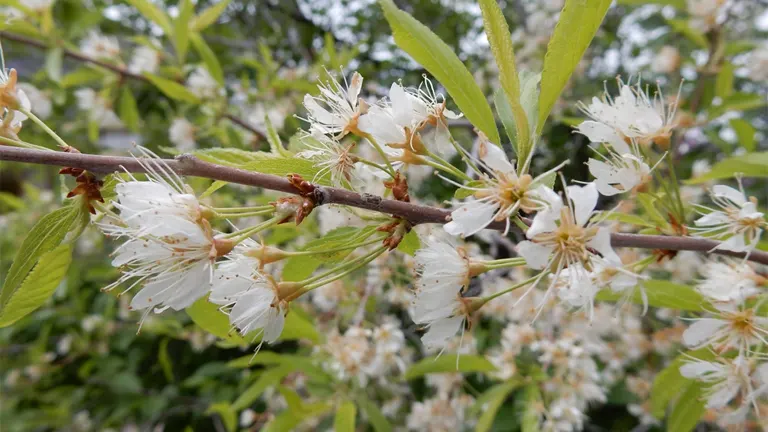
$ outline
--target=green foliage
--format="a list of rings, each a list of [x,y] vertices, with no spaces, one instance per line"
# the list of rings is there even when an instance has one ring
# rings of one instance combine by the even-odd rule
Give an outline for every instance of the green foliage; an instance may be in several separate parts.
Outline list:
[[[215,3],[201,12],[191,20],[190,27],[193,31],[199,32],[205,29],[217,21],[220,16],[231,2],[231,0],[223,0]]]
[[[756,153],[751,153],[730,157],[723,160],[714,165],[709,172],[705,174],[687,181],[690,184],[699,184],[719,179],[733,178],[736,174],[740,174],[746,177],[768,177],[768,152],[758,152]]]
[[[337,432],[355,432],[355,426],[356,408],[353,402],[348,401],[341,404],[337,407],[334,422],[334,430]]]
[[[493,117],[493,113],[482,92],[475,82],[471,74],[449,46],[430,30],[407,13],[397,8],[391,0],[380,0],[380,4],[392,29],[396,44],[410,55],[442,84],[458,107],[471,123],[487,135],[492,142],[499,143],[500,139]]]
[[[681,394],[670,415],[667,424],[667,432],[688,432],[693,430],[706,410],[706,401],[702,396],[702,390],[703,384],[699,382],[693,382],[686,387],[685,391]],[[678,392],[682,389],[678,388]]]
[[[392,426],[378,407],[371,401],[367,398],[363,396],[356,400],[358,406],[366,415],[375,432],[392,432]]]
[[[265,370],[254,383],[249,386],[232,404],[232,408],[237,411],[247,407],[254,403],[261,394],[268,388],[276,385],[289,374],[296,370],[295,365],[289,364],[284,364]]]
[[[474,412],[482,413],[475,427],[475,432],[486,432],[490,430],[499,409],[511,392],[523,384],[518,380],[514,379],[503,383],[495,385],[481,395],[477,400],[473,408]]]
[[[708,48],[709,44],[704,34],[698,30],[691,27],[685,19],[668,19],[667,22],[672,29],[674,31],[684,36],[701,48]]]
[[[679,370],[682,365],[693,359],[709,360],[713,358],[712,352],[705,348],[686,352],[681,354],[672,361],[660,372],[656,376],[653,382],[650,396],[651,408],[651,412],[655,417],[660,418],[664,416],[666,408],[675,398],[681,395],[681,390],[690,386],[693,381],[682,376]]]
[[[318,177],[319,169],[310,160],[293,157],[285,157],[263,152],[251,152],[229,148],[213,149],[201,150],[194,152],[195,156],[203,160],[210,162],[262,173],[284,176],[290,174],[298,174],[303,178],[316,184],[331,186],[329,173]]]
[[[199,103],[198,98],[189,90],[183,85],[171,80],[155,75],[149,73],[145,73],[145,77],[161,91],[162,93],[171,98],[182,102],[193,103]]]
[[[208,71],[215,80],[222,86],[224,86],[224,74],[216,55],[208,45],[200,34],[194,32],[189,34],[189,40],[203,61]]]
[[[237,415],[235,410],[227,403],[214,403],[206,410],[206,414],[214,414],[218,415],[221,419],[227,431],[230,432],[237,430]]]
[[[129,4],[135,8],[149,20],[160,26],[167,35],[172,34],[172,27],[170,19],[163,11],[148,0],[126,0]]]
[[[542,398],[541,392],[537,384],[529,384],[524,387],[521,399],[523,402],[523,409],[521,423],[521,432],[535,432],[539,431],[539,422],[541,410]]]
[[[649,306],[691,311],[703,311],[710,307],[701,295],[692,287],[664,280],[649,280],[639,282],[644,289],[635,288],[628,300],[634,303],[642,305],[646,299]],[[621,292],[614,292],[609,289],[605,289],[596,295],[596,300],[605,301],[617,301],[625,298],[625,293]],[[642,297],[644,291],[646,298]]]
[[[418,236],[415,231],[412,230],[404,236],[400,244],[398,245],[397,250],[410,256],[414,256],[417,250],[421,247],[421,243]]]
[[[204,330],[220,338],[239,345],[243,346],[247,345],[246,340],[241,337],[237,331],[230,326],[227,316],[219,310],[219,306],[209,302],[206,296],[195,302],[193,305],[185,309],[186,312],[193,321]]]
[[[432,373],[460,372],[464,373],[477,372],[491,372],[496,370],[492,363],[482,356],[465,354],[457,355],[449,354],[445,354],[435,358],[425,358],[411,366],[405,373],[405,379],[410,380]]]
[[[591,42],[604,18],[611,3],[611,0],[566,0],[558,22],[549,43],[544,61],[538,107],[538,118],[536,126],[537,136],[542,130],[545,122],[566,84]]]
[[[139,126],[140,118],[135,99],[130,88],[127,86],[123,88],[120,99],[119,112],[120,118],[131,131],[139,131]]]

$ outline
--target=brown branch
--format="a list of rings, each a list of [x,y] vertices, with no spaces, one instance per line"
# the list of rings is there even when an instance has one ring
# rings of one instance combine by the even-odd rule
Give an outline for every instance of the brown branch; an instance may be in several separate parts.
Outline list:
[[[101,67],[117,74],[124,78],[150,83],[149,79],[144,75],[131,72],[124,67],[107,62],[92,58],[72,50],[63,49],[63,55],[70,58],[86,63]],[[0,40],[5,39],[31,46],[44,50],[50,47],[43,42],[35,39],[5,31],[0,31]],[[224,114],[223,117],[240,127],[263,139],[267,138],[260,131],[244,120],[232,114]]]
[[[398,216],[406,219],[413,224],[434,223],[443,224],[450,220],[450,210],[443,209],[386,199],[371,194],[359,194],[348,190],[330,187],[317,186],[314,193],[318,205],[327,204],[340,204]],[[145,172],[139,161],[131,157],[95,155],[26,149],[0,145],[0,160],[67,167],[81,168],[96,173],[110,173],[123,169],[132,172]],[[265,189],[292,194],[299,194],[299,190],[285,177],[259,173],[206,162],[188,154],[184,154],[174,159],[164,159],[163,162],[180,175],[194,176],[259,187]],[[711,251],[717,254],[735,257],[745,257],[744,253],[719,250],[713,250],[720,242],[703,238],[615,233],[611,235],[611,244],[616,247],[631,247],[647,249],[685,250],[706,252]],[[757,263],[768,264],[768,252],[753,251],[748,259]],[[504,223],[497,222],[488,227],[494,229],[504,229]]]

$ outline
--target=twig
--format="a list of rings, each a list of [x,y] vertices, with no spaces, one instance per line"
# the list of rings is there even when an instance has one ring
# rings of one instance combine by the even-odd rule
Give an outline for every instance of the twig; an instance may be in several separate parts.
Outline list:
[[[63,53],[64,56],[86,63],[92,64],[108,70],[117,74],[124,78],[150,83],[150,81],[145,75],[134,73],[121,66],[89,57],[80,53],[70,50],[64,48]],[[0,31],[0,40],[5,39],[41,49],[45,50],[50,47],[46,44],[38,40],[5,31]],[[225,114],[223,116],[238,126],[247,130],[262,139],[266,139],[262,132],[257,129],[244,120],[232,114]]]
[[[443,209],[386,199],[370,194],[360,194],[347,190],[330,187],[316,186],[314,197],[318,205],[329,204],[340,204],[398,216],[408,220],[413,224],[434,223],[444,224],[450,220],[450,210]],[[0,160],[67,167],[80,168],[96,173],[110,173],[124,169],[131,172],[146,172],[137,159],[130,157],[109,156],[59,152],[0,146]],[[253,172],[203,161],[189,154],[183,154],[174,159],[164,159],[163,162],[180,175],[194,176],[259,187],[270,190],[293,194],[300,194],[287,178],[278,176]],[[611,237],[611,245],[618,247],[630,247],[648,249],[685,250],[707,252],[736,257],[743,257],[747,254],[721,250],[713,250],[720,242],[702,238],[614,233]],[[751,261],[768,265],[768,252],[754,251],[747,257]],[[495,222],[489,228],[503,231],[505,222]]]

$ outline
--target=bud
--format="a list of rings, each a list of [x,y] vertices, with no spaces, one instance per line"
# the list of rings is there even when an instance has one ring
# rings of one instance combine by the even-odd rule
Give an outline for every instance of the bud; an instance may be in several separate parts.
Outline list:
[[[255,258],[259,260],[261,264],[266,264],[276,262],[281,260],[287,257],[289,255],[284,251],[276,247],[261,245],[259,245],[246,251],[245,255]]]
[[[282,282],[277,283],[277,294],[280,301],[290,302],[304,293],[304,285],[299,282],[280,281]]]
[[[215,238],[214,237],[213,246],[217,257],[221,257],[227,254],[233,250],[236,245],[235,241],[231,239],[225,238],[223,236],[219,236]]]

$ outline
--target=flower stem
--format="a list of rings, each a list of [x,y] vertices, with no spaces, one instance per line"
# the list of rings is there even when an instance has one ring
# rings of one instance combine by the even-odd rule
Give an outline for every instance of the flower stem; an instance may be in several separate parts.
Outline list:
[[[539,278],[543,276],[550,271],[545,271],[544,274],[540,273],[535,276],[528,279],[499,292],[492,294],[483,298],[484,302],[487,302],[496,298],[500,296],[508,293],[525,286],[533,282]]]
[[[461,156],[464,161],[478,174],[482,172],[466,153],[466,150],[463,149],[457,141],[453,137],[449,132],[449,140],[454,147]]]
[[[23,108],[19,108],[18,111],[24,114],[41,128],[58,143],[61,148],[65,149],[70,147],[66,142],[40,119],[30,111]]]
[[[253,227],[231,233],[226,235],[225,238],[232,239],[235,243],[239,243],[250,237],[250,236],[278,224],[282,219],[281,217],[274,217],[266,221]]]
[[[346,276],[349,274],[366,265],[375,259],[387,249],[387,246],[381,246],[372,252],[335,269],[334,272],[343,267],[350,267],[338,273],[333,275],[326,279],[311,278],[317,281],[315,281],[304,285],[304,292],[309,291],[322,286]]]
[[[306,256],[319,254],[332,253],[353,249],[370,245],[381,241],[387,236],[381,236],[374,239],[362,242],[349,245],[342,246],[334,248],[314,250],[285,252],[286,256]]]
[[[223,213],[217,212],[215,216],[218,218],[224,218],[231,219],[243,217],[260,216],[269,215],[274,213],[274,208],[270,208],[272,209],[266,210],[257,211],[238,213]]]
[[[0,143],[3,144],[12,146],[16,147],[32,149],[48,151],[53,151],[52,149],[34,144],[25,142],[20,140],[15,140],[8,138],[0,136]]]
[[[506,268],[515,267],[525,265],[525,258],[515,257],[517,258],[512,258],[500,260],[486,261],[482,263],[485,269],[490,270]]]
[[[385,170],[393,179],[395,176],[395,171],[390,162],[388,157],[386,153],[383,149],[377,142],[370,134],[364,134],[362,137],[368,140],[373,146],[377,151],[384,161],[385,161],[387,169]]]

